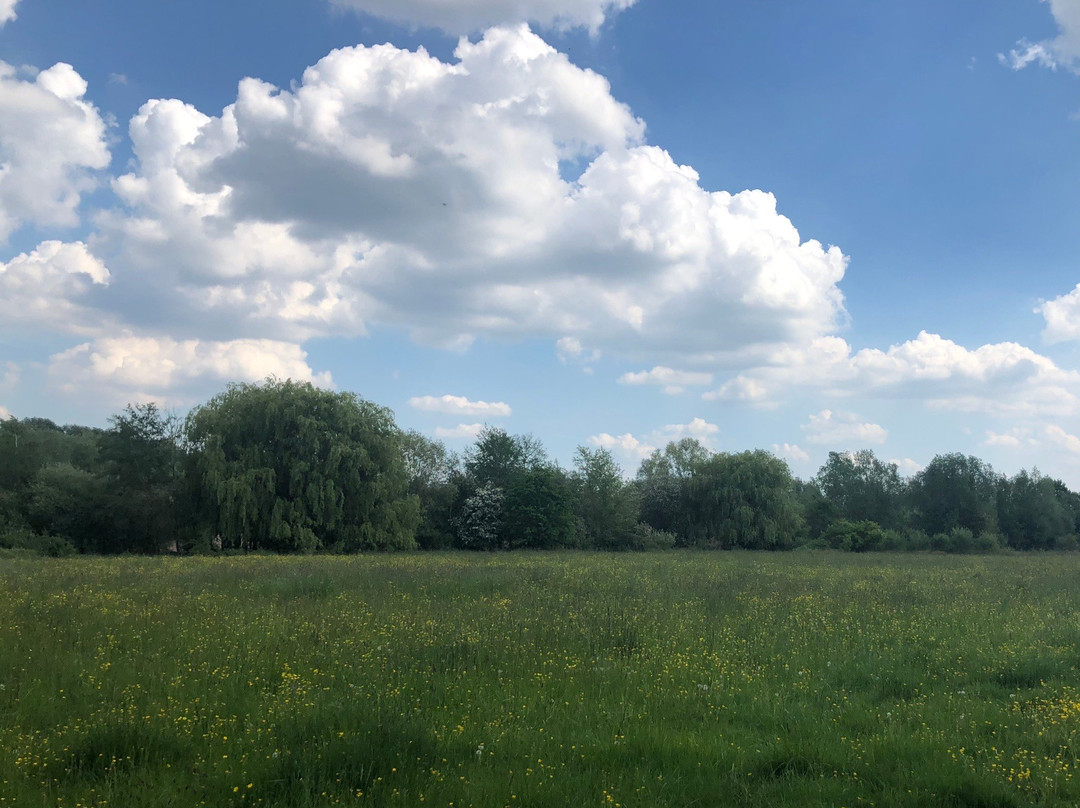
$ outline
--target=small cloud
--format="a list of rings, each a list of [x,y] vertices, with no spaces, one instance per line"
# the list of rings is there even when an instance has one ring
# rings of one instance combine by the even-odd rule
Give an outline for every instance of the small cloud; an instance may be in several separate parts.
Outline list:
[[[760,408],[767,408],[775,405],[768,400],[769,392],[767,386],[760,381],[745,375],[740,375],[722,385],[719,389],[702,394],[702,399],[708,401],[733,401],[747,403]]]
[[[686,437],[691,437],[699,440],[704,444],[708,444],[712,437],[720,433],[720,427],[701,418],[693,418],[689,424],[678,424],[668,425],[649,436],[660,442],[676,441]]]
[[[126,86],[129,82],[128,77],[122,73],[110,73],[107,80],[109,84],[113,84]]]
[[[888,432],[878,424],[860,422],[859,417],[854,414],[824,409],[818,414],[809,416],[809,422],[801,427],[807,435],[807,441],[814,444],[845,445],[860,445],[885,443]]]
[[[922,471],[925,466],[909,458],[903,459],[892,459],[888,461],[891,464],[896,465],[901,475],[906,476],[911,476]]]
[[[584,364],[595,363],[601,358],[601,352],[594,349],[588,351],[576,337],[562,337],[556,343],[556,353],[560,361],[565,364],[571,362]],[[585,372],[591,374],[593,369],[586,367]]]
[[[1031,444],[1035,442],[1031,435],[1030,430],[1023,428],[1016,428],[1003,433],[997,433],[987,430],[985,439],[981,442],[983,446],[992,447],[1019,448],[1023,443]]]
[[[702,372],[682,371],[662,366],[657,366],[648,371],[626,373],[617,381],[621,384],[632,385],[660,385],[664,394],[675,395],[683,393],[686,386],[699,386],[711,383],[713,378],[712,373]]]
[[[634,462],[639,462],[654,452],[658,447],[687,437],[696,439],[709,448],[712,440],[720,431],[720,427],[701,418],[694,418],[687,424],[675,424],[667,425],[641,438],[629,433],[618,435],[603,433],[591,437],[587,440],[592,445],[610,450],[622,459]]]
[[[453,428],[444,428],[440,427],[436,428],[435,433],[436,437],[443,439],[474,439],[478,436],[484,425],[480,423],[472,424],[461,424]]]
[[[1066,449],[1071,453],[1080,455],[1080,438],[1054,425],[1046,427],[1045,434],[1051,441]]]
[[[412,397],[409,401],[409,406],[422,411],[458,415],[482,415],[492,417],[509,417],[512,413],[511,407],[503,402],[472,401],[462,396],[444,395],[439,397],[431,396]]]
[[[0,421],[6,420],[10,419],[14,417],[9,410],[2,406],[0,406]]]
[[[809,462],[810,458],[809,454],[797,445],[793,444],[784,443],[782,444],[772,444],[773,452],[778,456],[796,463],[804,464]]]
[[[0,389],[9,389],[13,388],[18,384],[21,374],[21,367],[14,362],[7,361],[0,365]]]
[[[607,433],[591,436],[588,440],[592,445],[618,453],[624,457],[639,461],[649,456],[657,448],[640,440],[630,433],[614,436]]]

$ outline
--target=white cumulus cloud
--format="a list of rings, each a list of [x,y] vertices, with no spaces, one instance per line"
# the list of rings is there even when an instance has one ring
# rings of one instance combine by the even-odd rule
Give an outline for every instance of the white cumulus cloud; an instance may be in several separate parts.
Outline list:
[[[1055,343],[1080,339],[1080,283],[1073,290],[1052,300],[1041,303],[1035,310],[1044,317],[1046,325],[1043,331],[1043,338],[1050,343]]]
[[[9,419],[14,417],[9,410],[2,406],[0,406],[0,421]]]
[[[903,476],[912,476],[922,471],[926,466],[910,458],[901,458],[899,459],[890,459],[888,463],[897,466],[899,473]]]
[[[655,430],[641,438],[629,433],[618,435],[603,433],[589,437],[588,442],[594,446],[607,449],[624,461],[635,465],[658,449],[671,442],[687,438],[694,438],[707,448],[713,448],[713,439],[720,433],[720,427],[701,418],[695,418],[686,424],[671,424]]]
[[[870,444],[884,443],[887,438],[887,431],[880,425],[861,421],[856,414],[824,409],[817,414],[810,414],[808,423],[802,426],[808,443],[827,445],[846,448],[860,448]]]
[[[6,23],[16,19],[17,15],[15,10],[19,0],[0,0],[0,27],[3,27]]]
[[[270,340],[237,340],[226,342],[191,340],[176,340],[166,337],[125,336],[101,338],[51,356],[49,373],[60,389],[70,392],[98,391],[119,400],[126,396],[147,399],[195,390],[203,393],[210,384],[218,386],[231,381],[260,381],[269,376],[312,382],[321,386],[330,386],[332,381],[329,373],[315,373],[307,363],[305,353],[298,345]]]
[[[108,285],[111,276],[104,264],[89,252],[82,242],[68,243],[46,240],[30,252],[18,255],[6,263],[0,261],[0,333],[5,332],[48,329],[76,333],[98,333],[107,323],[107,317],[89,304],[95,294]]]
[[[612,435],[608,433],[602,433],[589,437],[588,442],[596,447],[606,449],[620,457],[638,463],[653,453],[657,447],[640,440],[630,433],[625,433],[621,435]]]
[[[844,339],[829,336],[812,339],[807,346],[785,348],[772,355],[770,364],[743,372],[706,398],[737,399],[741,390],[752,390],[754,395],[745,397],[753,403],[772,402],[797,389],[815,389],[834,396],[863,396],[921,401],[934,408],[1005,415],[1065,414],[1077,411],[1080,374],[1059,368],[1053,361],[1024,346],[1009,342],[984,345],[972,350],[940,336],[923,331],[915,339],[884,349],[865,349],[854,352]]]
[[[409,406],[422,411],[444,413],[456,415],[480,415],[492,417],[508,417],[513,413],[510,406],[503,402],[472,401],[463,396],[445,395],[436,397],[431,395],[410,398]]]
[[[332,0],[336,5],[387,19],[401,24],[438,28],[452,34],[465,34],[494,26],[534,21],[539,26],[564,30],[581,26],[595,32],[607,17],[631,6],[637,0],[450,0]]]
[[[562,358],[589,361],[601,351],[693,369],[718,363],[741,366],[831,331],[845,317],[839,283],[847,263],[840,249],[802,238],[768,192],[707,192],[691,167],[677,165],[661,148],[643,144],[644,124],[612,96],[605,78],[577,67],[524,26],[488,30],[479,42],[461,41],[454,63],[387,45],[338,49],[306,71],[301,82],[286,91],[252,78],[241,82],[236,102],[212,118],[177,100],[148,102],[130,124],[136,165],[113,185],[126,207],[102,216],[95,247],[111,269],[117,294],[141,304],[128,312],[136,329],[159,325],[176,333],[222,340],[257,337],[294,340],[363,334],[371,324],[404,328],[424,344],[463,348],[477,338],[543,337],[556,341]]]
[[[779,457],[800,464],[804,464],[810,462],[810,457],[808,453],[797,445],[793,444],[784,443],[782,444],[773,444],[773,451]]]
[[[47,226],[73,227],[79,223],[78,208],[82,194],[95,186],[94,172],[108,167],[110,157],[106,142],[106,126],[97,109],[84,99],[88,84],[69,64],[59,63],[37,74],[33,80],[22,80],[14,67],[0,61],[0,242],[4,241],[25,222]]]
[[[1071,454],[1076,455],[1080,455],[1080,437],[1067,432],[1059,426],[1052,425],[1045,428],[1045,433],[1048,439],[1053,443],[1063,448]]]
[[[453,428],[447,428],[439,427],[435,429],[435,434],[438,439],[475,439],[483,429],[484,425],[480,423],[474,423],[472,424],[461,424]]]

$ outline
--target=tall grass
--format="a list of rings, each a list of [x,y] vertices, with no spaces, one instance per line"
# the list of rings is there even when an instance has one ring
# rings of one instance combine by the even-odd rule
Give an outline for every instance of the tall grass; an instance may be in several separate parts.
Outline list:
[[[3,558],[0,569],[0,806],[327,806],[331,805],[614,806],[812,805],[959,806],[1077,805],[1080,787],[1074,776],[1080,755],[1080,559],[1066,555],[966,558],[821,554],[684,553],[628,556],[579,554],[415,555],[337,558],[45,559]]]

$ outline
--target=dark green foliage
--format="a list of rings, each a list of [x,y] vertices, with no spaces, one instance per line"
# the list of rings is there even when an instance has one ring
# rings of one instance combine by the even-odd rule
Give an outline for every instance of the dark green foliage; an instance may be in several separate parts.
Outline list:
[[[562,470],[551,466],[540,466],[517,476],[506,492],[502,529],[504,546],[511,548],[526,548],[549,549],[573,546],[576,542],[576,523],[573,506],[573,497],[568,478]]]
[[[159,551],[176,536],[177,514],[176,505],[181,473],[180,422],[174,416],[161,412],[154,403],[129,407],[111,419],[112,428],[100,436],[100,461],[108,485],[112,526],[111,544],[124,550],[150,553]]]
[[[856,523],[845,520],[838,520],[828,527],[820,536],[820,542],[830,548],[854,552],[865,552],[883,549],[886,539],[886,534],[878,524],[872,521],[866,520]]]
[[[110,528],[109,493],[104,481],[101,477],[67,463],[59,463],[43,467],[35,475],[29,489],[29,522],[36,532],[61,537],[69,541],[81,552],[118,552],[126,549],[115,542]]]
[[[686,543],[696,530],[689,509],[692,503],[691,483],[711,454],[696,439],[685,438],[677,442],[671,442],[662,450],[656,450],[642,462],[637,474],[637,485],[640,492],[641,520],[656,529],[673,533]]]
[[[404,461],[409,483],[409,493],[417,497],[420,505],[421,517],[416,536],[418,546],[422,549],[443,549],[452,546],[454,534],[454,511],[461,477],[458,467],[458,458],[447,451],[443,444],[428,438],[418,432],[411,430],[402,435]]]
[[[1011,479],[999,481],[997,508],[1000,528],[1010,547],[1017,549],[1052,549],[1077,533],[1077,519],[1080,514],[1080,499],[1060,482],[1043,476],[1035,469],[1030,473],[1023,470]]]
[[[607,449],[591,450],[585,447],[578,447],[575,459],[575,471],[572,477],[576,514],[581,524],[584,542],[587,546],[605,549],[617,549],[627,547],[635,538],[633,534],[638,523],[640,508],[638,489],[625,481],[620,467]]]
[[[830,452],[826,463],[819,471],[815,480],[824,498],[830,503],[838,517],[852,522],[871,521],[885,527],[894,527],[900,523],[901,515],[900,509],[904,487],[896,465],[881,463],[870,449],[852,453]]]
[[[910,499],[918,514],[918,526],[930,534],[947,533],[957,527],[967,528],[974,536],[986,532],[995,532],[997,528],[997,495],[998,479],[990,466],[977,458],[955,453],[935,456],[925,469],[913,478],[910,485]]]
[[[716,454],[701,464],[689,486],[690,498],[689,516],[691,521],[688,539],[692,544],[725,548],[770,549],[784,549],[793,546],[801,521],[792,477],[786,463],[767,452],[761,451],[749,451],[735,454]]]
[[[305,552],[327,549],[346,552],[413,547],[420,514],[418,499],[409,495],[401,436],[389,411],[349,393],[332,393],[301,382],[270,380],[262,384],[235,384],[189,415],[185,431],[193,452],[197,504],[207,531],[220,536],[224,548]]]

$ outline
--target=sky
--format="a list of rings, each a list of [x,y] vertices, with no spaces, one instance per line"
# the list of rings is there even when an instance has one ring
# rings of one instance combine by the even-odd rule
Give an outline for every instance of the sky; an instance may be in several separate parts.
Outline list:
[[[939,452],[976,454],[1005,474],[1032,467],[1080,486],[1080,0],[736,2],[729,0],[255,0],[149,3],[133,0],[0,0],[0,414],[102,426],[127,404],[151,401],[182,414],[235,382],[288,377],[354,393],[393,409],[398,422],[464,450],[483,424],[534,435],[566,466],[578,445],[609,448],[630,474],[653,449],[689,435],[717,452],[767,448],[808,479],[832,452],[868,448],[913,475]]]

